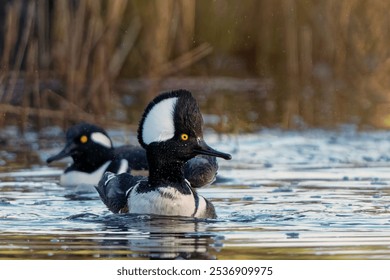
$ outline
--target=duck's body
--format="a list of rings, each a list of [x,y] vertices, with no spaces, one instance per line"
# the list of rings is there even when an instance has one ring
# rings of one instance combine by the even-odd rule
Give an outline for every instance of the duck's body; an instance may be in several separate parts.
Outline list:
[[[191,187],[189,182],[185,180],[184,185],[171,184],[161,184],[161,186],[151,187],[146,177],[138,177],[127,174],[122,174],[115,176],[108,172],[103,176],[101,186],[108,186],[112,189],[116,189],[115,195],[115,199],[108,199],[103,190],[102,197],[109,210],[115,213],[135,213],[150,214],[172,216],[183,216],[201,218],[215,218],[216,214],[213,205],[203,197],[197,194],[197,192]],[[99,194],[103,188],[98,188]]]
[[[216,180],[217,173],[218,169],[218,165],[216,157],[212,156],[204,155],[198,155],[185,163],[184,168],[184,175],[186,179],[190,182],[193,188],[199,188],[210,185]]]
[[[215,218],[216,214],[213,205],[206,199],[198,194],[189,181],[185,179],[184,170],[186,162],[198,155],[202,155],[230,159],[230,155],[213,150],[204,142],[202,127],[203,121],[196,101],[188,91],[181,90],[157,96],[147,107],[141,120],[138,132],[138,138],[141,145],[146,150],[149,169],[149,178],[135,177],[129,174],[115,175],[111,173],[106,173],[98,184],[97,189],[103,201],[110,210],[115,213],[122,212],[174,216],[181,216],[203,218]],[[202,167],[197,160],[197,166]]]
[[[76,170],[78,169],[74,169],[74,166],[69,166],[60,177],[60,185],[63,186],[76,186],[81,184],[86,185],[95,185],[97,180],[102,177],[104,173],[108,171],[108,166],[110,165],[111,161],[107,161],[102,165],[95,170],[91,172]],[[116,174],[120,174],[119,172],[115,172]]]

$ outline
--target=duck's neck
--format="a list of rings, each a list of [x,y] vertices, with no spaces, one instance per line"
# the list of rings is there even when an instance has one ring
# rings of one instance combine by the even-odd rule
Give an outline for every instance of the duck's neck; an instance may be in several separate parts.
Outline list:
[[[173,160],[169,157],[165,157],[160,154],[152,153],[154,152],[147,151],[148,162],[149,166],[149,181],[150,185],[156,187],[163,182],[168,183],[172,183],[176,185],[182,185],[185,181],[183,170],[184,164],[185,162],[178,160]]]
[[[77,170],[79,171],[88,172],[92,172],[96,170],[102,166],[102,165],[108,161],[113,159],[114,155],[114,149],[102,149],[104,150],[100,150],[93,153],[84,154],[80,154],[72,156],[74,162],[72,167]]]

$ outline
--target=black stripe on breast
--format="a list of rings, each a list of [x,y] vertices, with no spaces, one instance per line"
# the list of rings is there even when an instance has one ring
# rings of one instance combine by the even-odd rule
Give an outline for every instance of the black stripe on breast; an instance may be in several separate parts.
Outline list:
[[[192,217],[196,217],[195,216],[198,210],[199,206],[199,197],[196,191],[194,190],[192,190],[193,195],[195,204],[194,214],[193,212]]]
[[[212,203],[206,199],[205,198],[206,206],[206,215],[205,213],[206,218],[213,218],[213,219],[217,218],[216,212],[214,207]]]
[[[106,169],[106,173],[108,171],[116,174],[119,170],[121,166],[121,160],[115,159],[111,161],[111,162]]]

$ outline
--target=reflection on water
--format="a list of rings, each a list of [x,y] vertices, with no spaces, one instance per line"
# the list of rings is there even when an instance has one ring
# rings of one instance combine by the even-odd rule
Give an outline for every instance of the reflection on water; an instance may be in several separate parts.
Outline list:
[[[142,215],[116,215],[109,213],[94,192],[87,192],[83,189],[65,189],[57,184],[62,167],[49,168],[36,159],[23,168],[5,169],[0,174],[0,259],[151,259],[159,258],[168,259],[390,259],[390,158],[386,156],[390,151],[390,134],[384,132],[351,134],[347,132],[338,133],[321,131],[303,132],[283,132],[274,130],[235,138],[208,135],[208,141],[218,148],[232,151],[234,156],[231,162],[220,161],[220,172],[216,185],[200,190],[203,195],[213,201],[219,214],[216,220],[196,220],[187,218],[161,217]],[[9,156],[3,160],[11,163],[18,158]]]
[[[206,228],[207,222],[191,219],[182,218],[178,217],[174,218],[170,217],[157,217],[141,215],[109,215],[102,218],[94,219],[94,222],[101,223],[100,233],[98,238],[94,238],[99,245],[104,248],[113,248],[114,252],[110,250],[108,256],[100,255],[103,257],[126,257],[141,258],[186,259],[192,258],[201,259],[207,259],[214,258],[213,254],[209,252],[213,235],[207,232]],[[118,253],[115,253],[115,248],[119,249]],[[121,249],[126,255],[121,254]]]

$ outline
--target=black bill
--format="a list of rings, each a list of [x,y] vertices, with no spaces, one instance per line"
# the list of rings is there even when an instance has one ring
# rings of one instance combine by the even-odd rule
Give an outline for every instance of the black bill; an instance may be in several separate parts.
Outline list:
[[[200,140],[199,142],[198,140],[198,146],[195,150],[196,153],[206,155],[218,157],[228,160],[232,159],[232,156],[229,154],[217,151],[218,150],[215,150],[206,144],[204,140]]]

